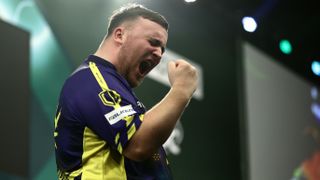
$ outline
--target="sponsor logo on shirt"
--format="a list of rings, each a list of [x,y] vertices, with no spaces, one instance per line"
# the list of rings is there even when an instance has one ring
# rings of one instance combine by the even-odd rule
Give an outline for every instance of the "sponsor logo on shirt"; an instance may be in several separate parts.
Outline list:
[[[139,101],[137,101],[137,105],[141,108],[145,109],[145,107],[143,103]]]
[[[105,113],[105,117],[111,125],[115,124],[116,123],[125,117],[128,116],[135,114],[136,112],[132,107],[132,105],[125,105],[127,106],[123,106],[119,108],[115,109],[112,111],[106,114]]]

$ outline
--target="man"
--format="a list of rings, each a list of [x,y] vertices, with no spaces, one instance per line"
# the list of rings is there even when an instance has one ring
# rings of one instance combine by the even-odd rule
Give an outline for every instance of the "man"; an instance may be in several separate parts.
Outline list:
[[[164,17],[157,13],[137,4],[130,4],[116,11],[110,18],[107,35],[94,55],[90,55],[82,64],[66,81],[61,92],[55,120],[55,144],[56,160],[59,179],[90,179],[97,180],[110,179],[114,180],[121,179],[172,179],[165,153],[162,146],[174,128],[175,124],[182,114],[197,86],[197,70],[183,59],[168,63],[168,75],[171,85],[171,89],[163,99],[149,111],[145,111],[144,107],[134,94],[132,88],[139,86],[147,74],[159,63],[165,48],[168,36],[168,24]]]

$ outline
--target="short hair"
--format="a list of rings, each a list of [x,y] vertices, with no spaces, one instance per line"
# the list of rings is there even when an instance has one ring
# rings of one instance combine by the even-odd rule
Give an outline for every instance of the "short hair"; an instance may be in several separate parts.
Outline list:
[[[134,20],[140,17],[150,20],[160,25],[167,31],[168,31],[169,25],[166,19],[159,13],[151,10],[139,4],[134,3],[130,3],[123,6],[117,10],[114,11],[112,15],[109,19],[109,22],[107,32],[107,37],[110,36],[116,27],[117,27],[124,22]]]

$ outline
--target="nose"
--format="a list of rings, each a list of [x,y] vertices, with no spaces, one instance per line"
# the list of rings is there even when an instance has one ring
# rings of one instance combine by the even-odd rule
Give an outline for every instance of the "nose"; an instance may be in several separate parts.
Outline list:
[[[153,52],[152,55],[153,53],[154,58],[159,59],[160,60],[162,56],[162,51],[161,47],[156,47]]]

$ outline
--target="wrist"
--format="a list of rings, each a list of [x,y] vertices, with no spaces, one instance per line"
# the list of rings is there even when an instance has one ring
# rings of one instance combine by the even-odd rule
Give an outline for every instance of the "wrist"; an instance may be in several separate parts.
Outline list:
[[[181,86],[172,86],[170,91],[171,91],[172,96],[174,97],[176,102],[177,102],[177,101],[182,103],[186,105],[187,105],[189,101],[192,96],[192,92],[191,94],[185,87]]]

